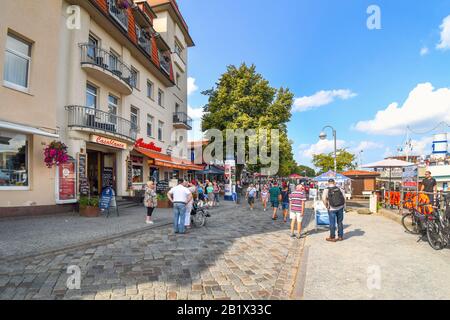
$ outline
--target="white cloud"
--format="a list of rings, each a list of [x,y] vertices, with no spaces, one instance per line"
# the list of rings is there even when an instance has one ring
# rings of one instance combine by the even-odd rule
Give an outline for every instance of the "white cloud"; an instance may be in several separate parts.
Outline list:
[[[425,56],[425,55],[429,54],[429,48],[427,47],[423,47],[422,49],[421,47],[420,54],[421,56]]]
[[[294,106],[293,111],[296,112],[302,112],[317,108],[326,105],[330,104],[336,100],[336,99],[347,100],[356,96],[357,95],[350,90],[346,89],[339,90],[333,90],[325,91],[323,90],[318,92],[311,96],[305,96],[300,98],[296,98],[294,102]]]
[[[441,31],[440,38],[441,38],[439,44],[437,44],[436,48],[442,50],[446,50],[450,49],[450,16],[447,16],[443,21],[440,27]]]
[[[431,83],[424,83],[416,86],[410,93],[402,107],[397,103],[391,103],[386,109],[378,111],[373,120],[361,121],[356,124],[355,129],[362,132],[370,134],[391,135],[405,134],[407,125],[416,130],[427,129],[443,121],[450,122],[450,88],[435,89]]]
[[[196,79],[191,77],[188,77],[188,82],[187,89],[188,95],[190,95],[194,93],[194,92],[198,90],[198,86],[195,83]]]
[[[202,117],[204,112],[202,107],[198,108],[192,108],[192,107],[188,105],[188,115],[194,120],[200,120]]]
[[[381,143],[370,141],[361,141],[356,147],[352,148],[351,149],[352,152],[357,153],[361,151],[365,152],[369,150],[381,149],[385,146]]]
[[[326,139],[327,140],[320,140],[315,144],[310,145],[306,144],[300,145],[299,150],[299,155],[302,159],[306,158],[307,159],[312,159],[314,155],[333,152],[334,150],[334,140],[330,140]],[[337,148],[340,149],[344,147],[345,143],[345,141],[341,140],[337,140]]]
[[[425,137],[419,140],[412,140],[411,143],[413,148],[412,153],[414,155],[420,155],[418,156],[431,154],[433,141],[434,140],[432,136],[428,137]]]

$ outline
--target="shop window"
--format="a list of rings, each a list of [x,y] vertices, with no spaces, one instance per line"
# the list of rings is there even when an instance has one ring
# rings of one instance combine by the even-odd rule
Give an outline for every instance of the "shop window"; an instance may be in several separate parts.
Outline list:
[[[143,183],[144,176],[143,167],[144,166],[141,166],[133,165],[132,169],[133,177],[133,183]]]
[[[4,67],[4,81],[6,85],[19,90],[27,90],[29,86],[29,73],[31,61],[31,44],[12,35],[7,35]]]
[[[4,188],[19,187],[29,187],[28,170],[28,144],[27,137],[22,134],[5,131],[0,131],[0,189]]]

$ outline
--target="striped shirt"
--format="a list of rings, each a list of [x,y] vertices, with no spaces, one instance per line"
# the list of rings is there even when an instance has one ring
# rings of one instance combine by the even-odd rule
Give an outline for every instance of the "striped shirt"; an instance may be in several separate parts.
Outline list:
[[[304,192],[296,191],[295,191],[289,195],[289,198],[291,206],[291,211],[296,212],[302,212],[303,206],[305,201],[307,200]]]

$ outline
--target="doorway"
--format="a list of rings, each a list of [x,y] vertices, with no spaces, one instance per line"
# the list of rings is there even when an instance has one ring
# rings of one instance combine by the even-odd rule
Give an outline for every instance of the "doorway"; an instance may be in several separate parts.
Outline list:
[[[100,195],[103,189],[107,187],[111,187],[116,191],[116,157],[114,153],[104,153],[99,151],[91,150],[87,150],[88,158],[88,176],[90,192],[91,195]]]

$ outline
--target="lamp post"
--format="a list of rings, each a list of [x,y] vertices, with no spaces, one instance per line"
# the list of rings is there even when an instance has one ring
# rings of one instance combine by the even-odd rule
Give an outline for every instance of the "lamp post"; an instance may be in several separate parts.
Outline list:
[[[325,126],[319,136],[319,137],[321,140],[325,140],[327,139],[327,135],[325,132],[326,129],[329,128],[332,130],[334,141],[334,170],[336,175],[337,173],[337,137],[336,130],[331,126]]]

